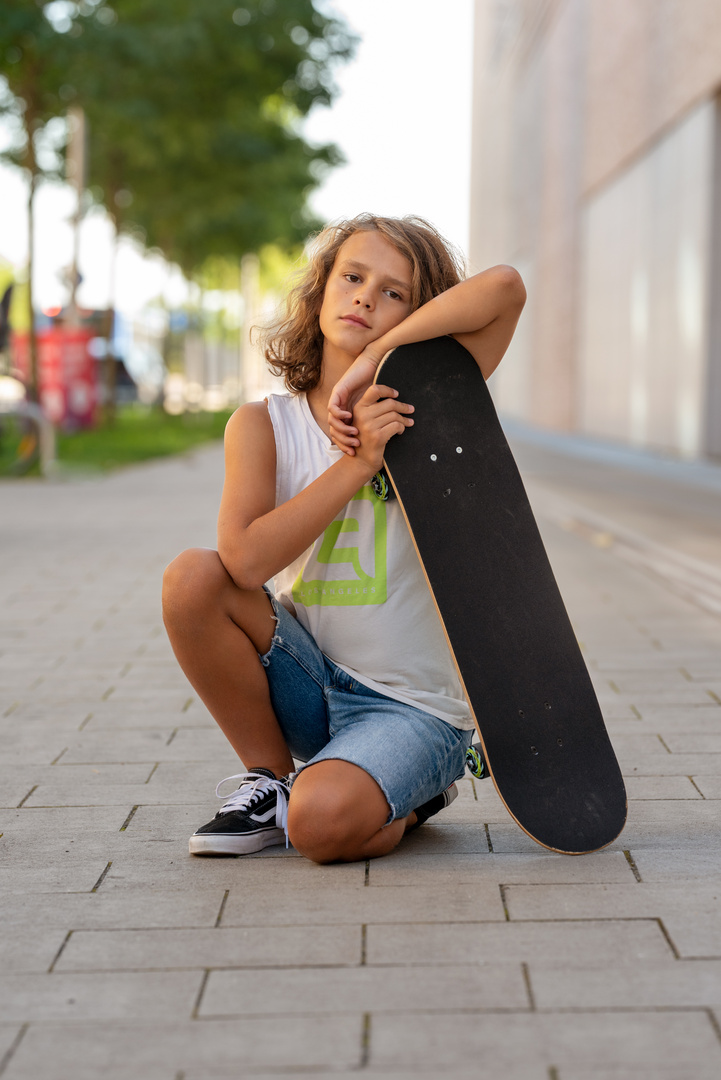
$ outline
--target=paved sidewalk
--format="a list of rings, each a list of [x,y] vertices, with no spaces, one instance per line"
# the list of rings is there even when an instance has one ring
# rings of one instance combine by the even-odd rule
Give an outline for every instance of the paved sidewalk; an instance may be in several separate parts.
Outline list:
[[[0,484],[0,833],[0,1077],[4,1080],[193,1080],[300,1075],[337,1079],[359,1071],[375,1078],[455,1077],[464,1080],[710,1080],[721,1075],[721,618],[658,563],[658,544],[715,572],[712,540],[721,538],[721,495],[707,489],[702,543],[688,508],[681,519],[666,477],[666,502],[640,478],[631,495],[599,464],[519,441],[519,452],[557,574],[588,661],[628,783],[630,820],[618,844],[579,859],[550,854],[534,844],[511,821],[489,784],[463,780],[461,798],[391,855],[371,863],[320,868],[280,846],[243,859],[197,860],[187,855],[187,836],[215,811],[215,782],[239,765],[176,666],[160,626],[159,587],[163,565],[185,545],[212,544],[223,462],[218,447],[97,480]]]

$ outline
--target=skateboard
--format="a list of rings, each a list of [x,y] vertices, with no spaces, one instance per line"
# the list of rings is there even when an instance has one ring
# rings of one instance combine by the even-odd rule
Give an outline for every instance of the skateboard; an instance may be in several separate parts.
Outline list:
[[[604,848],[617,837],[626,822],[627,804],[623,780],[585,663],[560,594],[521,479],[482,374],[471,354],[451,337],[444,337],[396,348],[380,365],[375,380],[397,389],[401,400],[415,405],[415,425],[388,442],[383,463],[406,520],[437,609],[481,740],[476,755],[483,758],[503,803],[520,827],[539,844],[557,853],[580,854]]]

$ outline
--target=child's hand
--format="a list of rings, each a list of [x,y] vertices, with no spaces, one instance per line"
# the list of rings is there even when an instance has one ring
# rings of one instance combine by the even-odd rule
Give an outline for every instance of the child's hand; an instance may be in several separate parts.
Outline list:
[[[415,422],[407,414],[414,412],[413,406],[397,401],[398,392],[387,386],[375,384],[368,388],[354,409],[354,416],[357,426],[358,438],[354,440],[356,450],[352,447],[346,452],[359,458],[369,466],[371,475],[379,471],[382,466],[385,447],[391,437],[401,433]]]
[[[329,424],[332,441],[342,450],[351,456],[355,453],[355,447],[359,446],[358,430],[353,424],[353,410],[373,381],[379,361],[363,352],[359,355],[345,374],[336,384],[331,393],[329,401]]]

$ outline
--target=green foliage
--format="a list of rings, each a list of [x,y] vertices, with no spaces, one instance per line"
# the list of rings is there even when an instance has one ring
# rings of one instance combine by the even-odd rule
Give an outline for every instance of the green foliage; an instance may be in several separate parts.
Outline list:
[[[350,53],[351,42],[337,21],[318,14],[309,0],[244,0],[243,8],[234,0],[117,0],[99,5],[83,27],[84,46],[71,79],[91,124],[89,182],[99,193],[121,229],[139,234],[191,275],[209,256],[237,257],[270,241],[287,246],[300,242],[316,224],[304,209],[307,193],[339,156],[334,146],[310,147],[297,131],[298,121],[313,104],[331,100],[330,66]]]
[[[306,196],[327,168],[340,160],[334,146],[311,147],[299,134],[298,122],[314,104],[328,103],[332,95],[332,65],[350,55],[354,43],[339,20],[319,13],[310,0],[239,0],[189,0],[3,0],[0,38],[0,111],[14,116],[17,138],[4,156],[36,176],[61,164],[39,144],[51,134],[62,151],[61,118],[71,103],[83,107],[90,124],[88,184],[122,230],[135,234],[192,274],[210,255],[236,258],[267,243],[297,245],[316,224],[306,210]]]
[[[15,137],[7,150],[0,156],[11,163],[24,167],[33,175],[44,172],[54,173],[59,162],[49,153],[43,163],[43,147],[38,143],[50,122],[63,116],[67,107],[66,73],[73,48],[74,40],[58,33],[45,13],[47,5],[36,0],[3,0],[0,27],[0,112],[10,119]]]

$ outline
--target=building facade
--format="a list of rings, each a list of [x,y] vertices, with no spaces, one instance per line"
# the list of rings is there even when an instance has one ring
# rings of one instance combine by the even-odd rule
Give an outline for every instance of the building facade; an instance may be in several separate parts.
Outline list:
[[[508,357],[494,377],[493,391],[502,412],[541,426],[591,435],[692,458],[721,456],[721,7],[720,0],[476,0],[470,259],[473,269],[505,261],[521,270],[529,292],[527,308]]]

